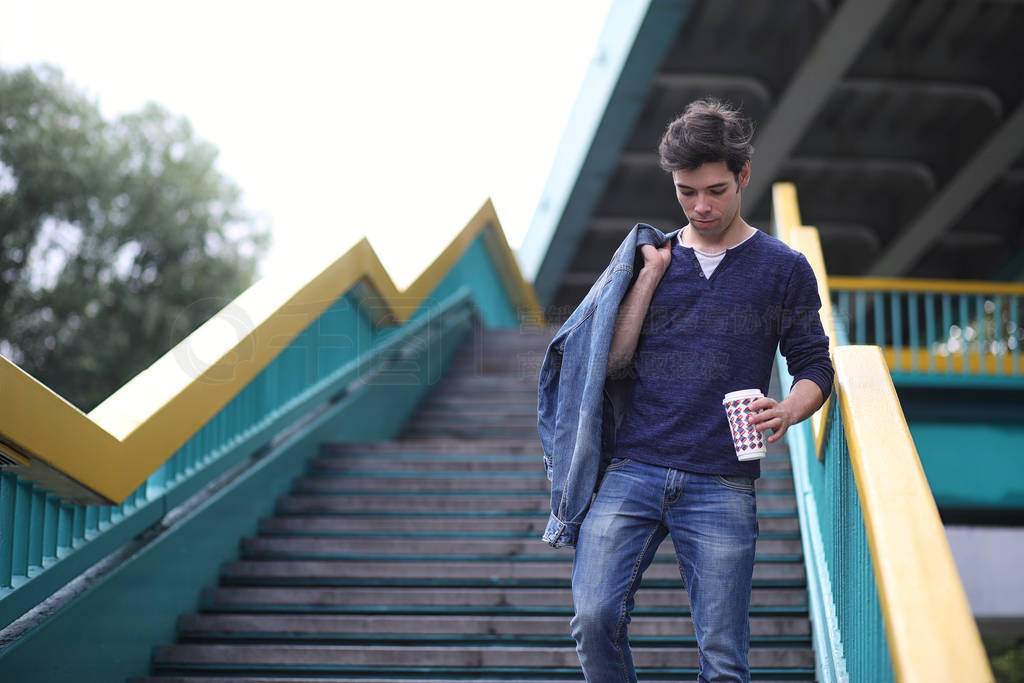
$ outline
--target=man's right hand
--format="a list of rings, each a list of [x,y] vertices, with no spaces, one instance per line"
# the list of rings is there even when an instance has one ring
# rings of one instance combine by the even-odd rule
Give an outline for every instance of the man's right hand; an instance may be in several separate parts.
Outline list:
[[[656,248],[652,245],[646,244],[641,246],[641,252],[644,258],[644,269],[649,269],[655,272],[659,278],[666,272],[671,261],[672,245],[672,240],[667,240],[660,248]]]

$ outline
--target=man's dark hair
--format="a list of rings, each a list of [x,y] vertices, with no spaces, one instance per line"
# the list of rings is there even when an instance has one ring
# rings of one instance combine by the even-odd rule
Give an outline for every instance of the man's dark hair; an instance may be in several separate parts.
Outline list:
[[[670,123],[659,145],[660,165],[665,171],[693,170],[705,163],[724,161],[731,172],[738,176],[745,163],[749,161],[754,150],[751,142],[753,135],[753,124],[730,105],[717,99],[709,98],[691,102],[680,116]]]

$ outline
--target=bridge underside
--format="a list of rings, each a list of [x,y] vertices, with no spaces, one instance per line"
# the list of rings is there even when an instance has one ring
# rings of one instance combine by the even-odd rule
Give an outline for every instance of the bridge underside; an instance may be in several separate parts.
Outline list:
[[[774,181],[793,181],[799,190],[804,223],[818,226],[829,274],[990,279],[1017,279],[1024,273],[1024,84],[1017,70],[1024,61],[1024,3],[999,1],[841,0],[769,0],[752,4],[734,0],[695,0],[678,13],[653,1],[648,15],[679,26],[658,44],[657,27],[640,29],[632,50],[660,53],[648,86],[631,109],[612,95],[603,126],[619,128],[620,151],[603,161],[593,147],[566,206],[592,208],[564,212],[554,232],[559,239],[538,269],[537,286],[541,302],[565,311],[582,298],[627,230],[638,220],[666,229],[686,223],[665,173],[659,169],[656,147],[666,124],[690,101],[709,95],[736,103],[758,123],[752,179],[744,197],[745,215],[764,230],[770,218],[769,188]]]

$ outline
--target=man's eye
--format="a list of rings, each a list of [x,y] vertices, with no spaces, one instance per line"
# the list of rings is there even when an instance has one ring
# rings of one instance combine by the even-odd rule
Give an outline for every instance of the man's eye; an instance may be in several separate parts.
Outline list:
[[[718,190],[714,190],[713,189],[712,194],[716,196],[720,196],[724,194],[724,189],[720,189]]]

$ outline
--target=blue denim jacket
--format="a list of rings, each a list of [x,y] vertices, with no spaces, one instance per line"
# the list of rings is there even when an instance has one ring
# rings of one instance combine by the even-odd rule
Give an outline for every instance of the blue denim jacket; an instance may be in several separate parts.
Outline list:
[[[640,247],[648,243],[659,247],[679,232],[665,234],[650,225],[639,223],[630,232],[618,248],[609,264],[577,308],[562,326],[549,344],[540,373],[538,395],[538,429],[544,453],[544,462],[551,485],[551,514],[542,539],[554,547],[575,546],[579,529],[607,463],[609,439],[614,432],[613,411],[624,385],[622,380],[606,379],[608,357],[619,306],[643,263]]]

